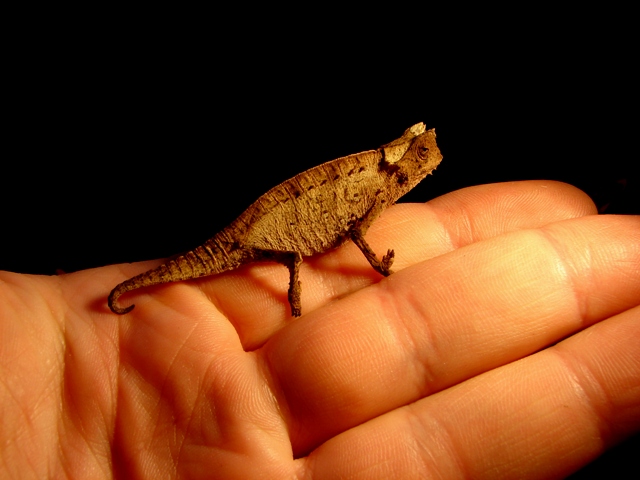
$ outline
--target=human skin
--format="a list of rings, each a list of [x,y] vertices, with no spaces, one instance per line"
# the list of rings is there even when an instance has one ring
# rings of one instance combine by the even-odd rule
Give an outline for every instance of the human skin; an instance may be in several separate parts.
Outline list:
[[[0,272],[0,478],[8,478],[365,478],[561,478],[583,466],[613,444],[640,430],[640,217],[598,216],[590,199],[576,188],[549,180],[477,186],[454,192],[424,204],[401,204],[388,209],[368,230],[367,240],[376,252],[395,249],[394,274],[384,279],[374,272],[353,243],[304,261],[301,272],[303,317],[291,319],[286,298],[288,273],[280,264],[254,264],[218,276],[143,289],[122,298],[138,305],[129,315],[117,316],[108,311],[105,298],[113,285],[162,261],[110,266],[51,277]]]

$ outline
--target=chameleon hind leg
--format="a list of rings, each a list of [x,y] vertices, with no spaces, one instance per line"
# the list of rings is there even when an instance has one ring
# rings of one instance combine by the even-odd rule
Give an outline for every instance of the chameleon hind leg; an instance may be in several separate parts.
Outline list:
[[[290,281],[288,293],[288,298],[291,308],[292,316],[297,317],[301,316],[301,284],[299,280],[299,270],[303,260],[301,254],[296,252],[289,253],[285,264],[289,270],[290,276]]]
[[[301,316],[301,284],[299,280],[299,270],[303,260],[301,254],[297,252],[287,252],[267,250],[253,250],[253,260],[271,260],[282,264],[288,268],[290,276],[288,295],[288,300],[291,307],[292,316],[297,317]]]

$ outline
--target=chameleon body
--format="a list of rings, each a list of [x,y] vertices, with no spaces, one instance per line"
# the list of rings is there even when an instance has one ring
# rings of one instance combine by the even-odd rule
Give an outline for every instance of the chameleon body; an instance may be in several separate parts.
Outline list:
[[[389,250],[380,261],[364,239],[364,235],[374,219],[433,171],[443,158],[436,144],[435,129],[427,130],[422,122],[407,129],[401,137],[377,149],[339,158],[310,169],[280,184],[263,195],[226,228],[197,248],[156,268],[140,274],[116,286],[109,295],[108,304],[113,313],[126,314],[135,306],[118,307],[118,299],[122,294],[142,287],[212,275],[235,269],[244,264],[257,261],[273,261],[283,264],[289,269],[290,279],[288,298],[293,316],[301,316],[299,270],[303,257],[330,250],[350,239],[358,246],[374,269],[384,276],[390,275],[395,251]]]

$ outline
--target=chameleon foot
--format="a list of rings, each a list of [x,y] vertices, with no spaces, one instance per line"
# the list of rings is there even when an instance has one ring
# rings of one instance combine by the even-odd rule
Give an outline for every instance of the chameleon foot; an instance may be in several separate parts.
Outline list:
[[[389,276],[392,272],[391,267],[394,261],[395,254],[393,249],[389,249],[386,255],[384,255],[380,264],[380,273],[385,276]]]

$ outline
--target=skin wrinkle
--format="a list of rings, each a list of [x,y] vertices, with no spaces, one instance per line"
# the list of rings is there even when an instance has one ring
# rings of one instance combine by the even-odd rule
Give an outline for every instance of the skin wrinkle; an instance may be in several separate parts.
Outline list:
[[[59,441],[58,444],[60,447],[58,451],[60,452],[60,460],[59,464],[65,474],[66,478],[73,478],[72,472],[74,471],[74,463],[72,459],[66,453],[69,447],[62,449],[63,442]],[[85,435],[80,435],[81,439],[86,447],[89,445]],[[83,458],[83,468],[86,464],[86,459]],[[71,450],[80,450],[73,446]],[[72,424],[75,423],[68,418],[66,420],[70,420]],[[82,470],[86,470],[84,467]],[[89,448],[90,452],[92,450]]]
[[[444,446],[448,455],[448,465],[455,465],[460,474],[458,478],[472,478],[469,471],[465,468],[466,463],[456,451],[460,452],[464,451],[459,446],[456,450],[454,438],[441,420],[437,416],[431,415],[426,415],[424,411],[420,411],[420,415],[414,411],[415,407],[411,405],[406,407],[407,419],[405,423],[409,425],[411,432],[417,432],[412,437],[415,445],[421,447],[421,452],[428,452],[428,458],[435,460],[433,464],[429,464],[425,461],[422,462],[425,467],[425,473],[437,473],[441,471],[441,467],[436,462],[438,459],[433,456],[432,450],[424,446],[434,443],[431,437],[425,441],[419,441],[416,439],[423,439],[426,432],[430,432],[434,431],[432,423],[436,423],[437,440],[436,445],[440,446]],[[420,459],[424,456],[418,455]],[[421,428],[418,430],[417,425]]]
[[[169,395],[168,388],[170,373],[176,362],[176,358],[184,346],[184,342],[177,351],[168,365],[166,370],[166,374],[161,387],[157,391],[158,398],[154,406],[151,410],[155,411],[156,417],[154,421],[154,429],[150,436],[149,444],[145,448],[150,448],[154,438],[161,437],[158,433],[161,427],[165,426],[160,420],[165,402],[163,401],[165,398],[170,402],[175,402],[176,400],[175,395]],[[174,466],[175,468],[176,466],[175,456],[171,455]],[[143,376],[143,380],[146,381]]]
[[[88,451],[92,453],[95,459],[95,455],[88,439],[89,435],[80,419],[67,415],[62,414],[58,416],[59,420],[58,437],[59,441],[69,433],[69,430],[74,430],[80,434],[74,437],[80,437],[80,440],[84,445]],[[68,448],[74,451],[84,451],[73,444],[67,444],[65,449],[60,448],[61,460],[61,465],[68,477],[72,477],[70,473],[73,469],[74,462],[67,454]],[[74,411],[73,406],[77,403],[69,391],[69,382],[65,381],[68,375],[64,372],[63,378],[62,398],[60,402],[65,403],[69,406],[68,411]],[[86,461],[82,465],[86,465]]]
[[[197,280],[201,278],[201,277],[196,278],[192,279],[193,284],[196,288],[193,290],[199,293],[201,297],[206,299],[209,303],[213,303],[209,297],[209,296],[205,291],[205,289],[201,287]],[[229,318],[227,317],[225,316],[225,318]],[[191,285],[188,286],[191,287]]]
[[[53,308],[49,302],[47,302],[47,308],[51,313],[52,318],[55,318],[56,330],[57,334],[54,341],[51,343],[57,355],[57,359],[61,366],[60,371],[65,372],[66,361],[65,361],[69,343],[69,335],[67,327],[66,316],[71,310],[68,306],[64,312],[56,311],[61,309],[57,308]],[[55,284],[57,290],[60,290],[61,281],[57,276]],[[76,318],[81,315],[73,312]],[[58,295],[63,296],[61,292]],[[64,373],[63,374],[63,382],[64,380]]]
[[[548,353],[556,357],[563,367],[567,374],[566,379],[570,381],[577,398],[584,400],[579,403],[586,409],[590,411],[592,416],[595,420],[599,434],[600,446],[601,452],[605,446],[612,443],[606,439],[612,439],[611,429],[606,427],[607,423],[605,417],[611,415],[602,415],[601,410],[595,405],[604,403],[595,399],[588,393],[588,389],[583,386],[585,380],[589,380],[592,387],[597,387],[600,394],[600,400],[604,400],[607,406],[607,410],[611,413],[613,404],[595,375],[593,375],[590,368],[583,362],[580,363],[580,369],[576,369],[571,360],[563,353],[563,348],[560,344],[548,350]],[[580,375],[579,370],[586,370],[587,376],[584,371]]]
[[[108,355],[108,351],[102,350],[104,369],[108,371],[110,366],[114,367],[112,376],[111,374],[108,379],[109,395],[114,400],[110,402],[111,407],[107,413],[101,407],[100,411],[105,429],[105,434],[106,444],[112,445],[115,437],[116,419],[118,407],[118,373],[120,369],[120,355],[115,355],[115,359]],[[118,350],[115,339],[118,338],[115,336],[107,336],[107,345],[111,346],[110,352],[117,352]],[[105,457],[111,465],[111,457],[108,451],[105,451]],[[103,346],[100,342],[99,346]],[[112,365],[115,361],[115,366]]]
[[[176,303],[171,301],[171,295],[162,296],[162,300],[160,300],[164,310],[169,309],[173,312],[173,314],[178,316],[183,314],[178,310],[178,306],[174,304]],[[175,294],[179,294],[180,287],[184,287],[189,288],[188,283],[184,282],[179,282],[173,287],[179,287],[175,290],[179,290],[176,292],[171,292]],[[162,285],[152,286],[158,288],[167,288],[168,285],[164,284],[160,284]]]
[[[56,432],[58,439],[58,450],[60,458],[59,466],[65,472],[67,477],[72,478],[68,467],[73,463],[68,460],[66,453],[66,449],[63,449],[60,439],[64,437],[68,432],[69,428],[67,422],[75,427],[73,419],[63,413],[65,409],[73,412],[73,406],[76,404],[74,396],[69,392],[69,373],[70,369],[67,360],[68,356],[73,357],[73,354],[69,352],[71,342],[69,336],[70,334],[65,327],[62,336],[63,347],[60,359],[61,385],[57,392],[56,413]],[[53,474],[49,465],[47,467],[49,475]],[[82,441],[86,442],[86,438],[82,434]],[[59,325],[65,325],[65,323],[59,324],[55,322]],[[85,431],[75,428],[80,431]]]
[[[195,397],[194,408],[191,411],[185,423],[184,429],[185,433],[190,431],[197,415],[197,410],[195,407],[198,403],[198,399],[202,398],[200,393],[204,391],[203,385],[210,367],[209,366],[204,375],[200,377],[198,388]],[[177,439],[177,452],[172,456],[175,470],[177,471],[177,467],[180,463],[184,453],[185,446],[187,435],[181,435],[179,439]],[[213,364],[213,359],[210,364],[210,366]]]
[[[112,467],[109,456],[100,447],[100,440],[90,443],[96,447],[90,448],[96,463],[97,468],[107,477]],[[102,444],[111,444],[111,439],[107,438],[107,441]],[[110,430],[105,427],[104,431],[107,432]],[[104,420],[104,415],[101,414],[102,419]],[[108,424],[104,421],[102,421],[104,425]],[[107,469],[104,469],[106,465]]]
[[[442,348],[447,349],[452,346],[443,344],[442,337],[437,337],[438,333],[433,327],[424,330],[428,335],[428,347],[424,351],[429,353],[431,360],[422,362],[425,366],[429,364],[435,366],[428,369],[432,372],[429,376],[431,383],[431,393],[434,393],[433,386],[440,375],[435,373],[434,367],[437,365],[446,365],[449,354],[443,354]],[[432,307],[417,298],[417,292],[415,284],[409,289],[405,288],[395,294],[398,297],[408,299],[415,299],[415,302],[411,302],[418,318],[428,318],[432,319],[432,315],[437,315],[440,310],[431,312]],[[460,300],[451,296],[454,293],[449,291],[444,297],[442,292],[431,290],[431,305],[440,303],[445,305],[444,300],[451,302],[456,302]],[[433,266],[429,269],[429,273],[435,277],[445,275],[450,269],[455,271],[455,267],[443,265],[437,261],[437,269]],[[444,388],[450,385],[441,385],[437,390]],[[446,341],[450,341],[452,339],[447,335]],[[447,332],[441,329],[440,334]],[[464,283],[466,279],[459,280]],[[449,251],[447,254],[454,253]]]
[[[380,318],[385,319],[386,328],[383,330],[392,332],[393,339],[393,343],[398,345],[398,350],[404,353],[406,358],[410,352],[415,359],[418,351],[417,344],[410,333],[410,329],[404,320],[405,316],[401,315],[397,296],[393,294],[394,288],[386,280],[372,287],[378,289],[378,293],[375,297],[378,308],[373,310],[380,312]],[[424,382],[419,382],[414,385],[414,389],[419,395],[426,394],[423,387],[419,386]],[[407,364],[413,367],[420,365],[424,367],[423,362],[414,361],[408,360]],[[414,379],[423,378],[427,374],[419,375],[415,374]]]
[[[27,434],[28,431],[34,427],[31,421],[31,416],[28,410],[28,406],[23,403],[14,393],[12,389],[5,383],[2,384],[6,387],[6,391],[9,397],[13,399],[17,407],[20,411],[22,415],[22,422],[15,422],[19,425],[15,438],[19,439],[22,435]],[[24,427],[20,429],[19,427]]]
[[[201,408],[206,408],[217,418],[218,414],[218,410],[215,402],[211,395],[207,393],[209,389],[205,388],[205,384],[215,384],[215,382],[211,379],[217,375],[216,371],[219,369],[219,364],[217,363],[217,359],[212,359],[209,363],[202,380],[199,385],[198,393],[196,393],[196,398],[200,400],[195,402],[199,412]],[[221,447],[210,445],[207,442],[211,440],[204,439],[202,444],[197,444],[201,447],[208,448],[211,447],[218,449]],[[217,428],[214,436],[218,439],[226,435],[226,433]],[[184,430],[188,432],[192,423],[191,420]],[[179,464],[180,457],[181,453],[177,457],[176,464]],[[192,447],[195,445],[192,441],[188,446]],[[205,435],[205,437],[212,437],[212,435]],[[196,413],[196,408],[194,408],[194,413]]]
[[[452,251],[485,238],[481,236],[479,238],[475,233],[476,217],[476,213],[470,211],[463,205],[456,205],[454,210],[451,206],[446,205],[445,209],[448,218],[454,218],[454,221],[442,221],[441,216],[437,211],[443,209],[438,203],[432,210],[436,211],[436,216],[442,229],[447,233],[451,250]],[[454,231],[450,228],[453,224],[456,228]]]
[[[94,403],[99,416],[95,420],[90,426],[90,430],[95,430],[92,428],[99,424],[104,426],[104,428],[98,428],[97,432],[104,432],[106,438],[112,440],[115,424],[115,415],[110,415],[113,421],[109,422],[97,399]],[[105,352],[99,340],[97,324],[93,323],[88,325],[90,329],[91,339],[100,351],[99,359],[108,357],[107,352]],[[91,443],[87,440],[87,445],[94,458],[100,466],[98,458],[106,456],[100,454],[100,449],[96,449],[92,448]],[[107,395],[111,395],[117,387],[111,383],[113,379],[109,376],[107,380],[109,387]],[[83,432],[83,439],[88,439],[89,435],[84,425],[79,418],[80,424],[79,430]],[[65,331],[65,345],[72,344],[71,340]],[[103,370],[108,372],[109,368],[102,360],[100,363],[104,366]],[[70,419],[76,427],[77,429],[77,420]],[[58,411],[58,416],[62,417],[62,411]],[[115,413],[115,405],[112,412]],[[57,405],[61,406],[61,402]]]
[[[205,391],[204,386],[205,382],[212,385],[216,384],[213,378],[219,375],[216,372],[217,362],[217,358],[213,357],[210,361],[202,376],[200,391]],[[208,395],[204,395],[206,404],[206,406],[212,417],[218,419],[219,415],[219,410],[215,401],[215,396],[213,399]],[[220,437],[222,434],[217,421],[213,426],[212,430],[216,429],[214,432],[210,432],[208,436]]]
[[[182,343],[177,350],[173,358],[170,362],[167,369],[167,374],[162,386],[159,392],[159,398],[169,397],[165,394],[167,386],[167,377],[169,377],[172,369],[175,367],[176,361],[180,355],[182,351],[187,349],[186,345],[196,330],[199,325],[198,323],[194,323],[190,331],[186,335]]]
[[[432,329],[426,326],[415,334],[426,337],[427,347],[421,350],[418,345],[425,342],[418,342],[411,333],[412,329],[404,318],[410,317],[415,324],[423,325],[427,320],[419,307],[420,301],[415,298],[413,289],[410,294],[400,295],[396,293],[395,282],[391,278],[387,281],[382,282],[376,286],[384,295],[384,300],[380,300],[383,312],[389,312],[392,306],[392,313],[384,314],[385,319],[395,319],[390,323],[396,333],[395,336],[401,345],[409,348],[402,348],[403,352],[411,351],[414,361],[409,363],[414,367],[420,364],[421,370],[420,375],[414,376],[421,381],[415,385],[415,389],[422,397],[433,393],[433,385],[435,377],[433,370],[429,367],[434,361],[433,355],[420,356],[420,352],[435,352],[437,359],[441,358],[434,338]],[[403,328],[402,334],[398,333],[398,328],[401,324]]]
[[[476,233],[476,223],[474,218],[465,207],[459,213],[463,214],[458,218],[457,216],[458,221],[454,222],[457,228],[457,238],[454,244],[454,248],[457,249],[463,246],[469,245],[478,240],[478,236]],[[460,232],[462,226],[462,235]],[[443,226],[443,228],[447,228]]]
[[[280,433],[284,433],[286,437],[282,437],[282,441],[287,441],[289,437],[289,431],[285,416],[279,403],[274,384],[271,382],[272,378],[271,373],[268,369],[264,356],[256,355],[256,368],[260,377],[262,380],[262,395],[267,397],[271,406],[270,414],[276,413],[279,420],[279,425],[276,426],[280,429]],[[276,427],[274,419],[274,424],[271,430],[263,427],[262,431],[268,433],[272,433],[273,428]],[[293,450],[291,445],[289,451],[291,457],[293,457]]]
[[[451,229],[446,227],[446,225],[457,224],[457,222],[447,222],[442,219],[443,214],[446,213],[448,218],[451,215],[448,210],[445,212],[444,213],[442,209],[437,207],[435,209],[432,205],[426,204],[422,204],[425,206],[432,212],[437,222],[440,227],[440,231],[445,233],[446,235],[447,244],[450,246],[450,252],[459,248],[459,235],[456,235],[456,241],[454,241]],[[469,223],[466,214],[464,216],[465,220],[465,224]]]
[[[291,428],[294,423],[289,400],[282,386],[281,381],[271,363],[269,355],[255,355],[256,361],[256,367],[263,381],[272,404],[281,420],[283,426],[291,439]],[[293,456],[293,445],[291,445],[292,449]]]
[[[58,311],[58,315],[53,315],[52,318],[56,318],[56,322],[59,327],[63,332],[66,327],[65,321],[67,317],[66,314],[72,309],[73,303],[71,302],[67,302],[65,311],[63,312]],[[59,298],[68,298],[63,288],[63,281],[59,274],[55,276],[47,278],[53,278],[54,282],[54,287]],[[59,310],[59,308],[55,308],[50,305],[50,302],[46,302],[48,303],[47,307],[49,311],[53,313],[54,311]],[[81,315],[83,312],[76,312],[72,312],[77,315]],[[78,304],[77,308],[82,310],[82,306]],[[75,290],[73,293],[76,294]]]
[[[547,244],[553,249],[557,262],[553,262],[560,267],[564,282],[569,285],[574,298],[574,304],[577,311],[577,316],[583,328],[587,326],[586,322],[588,309],[587,300],[588,295],[583,295],[585,301],[580,301],[580,294],[576,278],[578,273],[585,269],[577,269],[575,265],[569,265],[569,257],[563,258],[561,245],[556,240],[554,236],[547,227],[543,227],[534,231],[539,233],[540,238],[544,239]],[[590,270],[593,264],[590,261],[589,268]]]
[[[56,445],[57,456],[55,457],[59,459],[56,464],[58,470],[62,469],[66,473],[68,478],[72,478],[67,468],[70,463],[67,459],[66,450],[60,441],[63,436],[59,433],[65,429],[59,426],[56,430],[58,441]],[[54,478],[55,476],[53,472],[51,462],[49,462],[49,456],[43,459],[46,463],[44,467],[46,471],[46,478]],[[59,415],[56,419],[58,424],[63,424],[68,418]],[[32,470],[36,471],[35,466]],[[68,445],[66,445],[67,449]]]
[[[18,429],[13,439],[16,443],[20,445],[19,439],[25,436],[32,436],[31,433],[34,429],[31,421],[31,417],[26,409],[28,409],[13,395],[11,395],[22,414],[24,422],[20,422],[18,425]],[[29,460],[28,464],[33,474],[34,478],[37,478],[38,465],[35,463],[42,459],[35,458],[38,460]],[[22,449],[20,449],[22,456],[29,457],[29,455]],[[5,466],[5,470],[9,471],[7,464],[3,462]],[[0,455],[3,460],[9,456]],[[11,389],[7,388],[7,392],[11,393]]]

